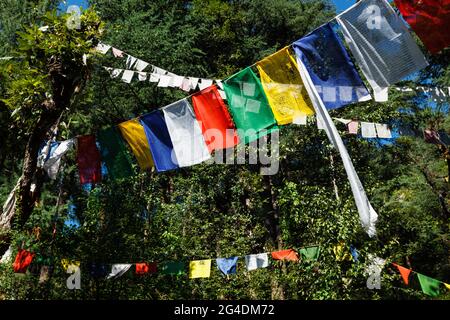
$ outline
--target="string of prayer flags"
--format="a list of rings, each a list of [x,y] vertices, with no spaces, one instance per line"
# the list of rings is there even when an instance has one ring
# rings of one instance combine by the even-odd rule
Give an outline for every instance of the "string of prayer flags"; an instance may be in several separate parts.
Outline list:
[[[329,114],[327,109],[318,92],[300,56],[297,56],[297,61],[299,66],[299,70],[304,84],[312,101],[317,117],[324,121],[326,133],[331,144],[338,150],[344,165],[356,204],[360,219],[361,224],[370,237],[374,236],[376,232],[375,226],[378,216],[376,212],[371,205],[368,199],[361,182],[356,172],[347,150]]]
[[[101,157],[107,168],[109,176],[113,179],[118,179],[125,178],[132,175],[133,171],[130,157],[128,153],[124,142],[120,134],[114,126],[98,132],[97,137],[98,141],[99,141]]]
[[[256,140],[263,136],[268,134],[273,130],[279,130],[276,126],[276,121],[262,89],[260,81],[250,68],[248,67],[223,82],[224,89],[227,97],[229,108],[240,137],[241,142],[246,143]]]
[[[398,82],[407,76],[424,68],[428,65],[427,61],[409,32],[406,25],[395,12],[386,0],[367,0],[359,2],[350,9],[337,17],[338,22],[342,28],[345,39],[352,53],[374,91],[378,92],[387,87]]]
[[[434,297],[438,296],[440,293],[440,285],[441,281],[434,279],[419,273],[416,273],[421,286],[423,292],[428,295]]]
[[[96,140],[94,135],[85,135],[77,138],[77,161],[80,179],[81,184],[96,183],[100,183],[102,178],[101,171],[101,156],[96,144]]]
[[[278,125],[283,125],[292,123],[294,119],[300,116],[314,115],[314,111],[298,71],[297,63],[287,47],[258,62],[257,66],[260,76],[263,88],[270,106],[277,121]]]
[[[297,261],[299,260],[297,252],[296,252],[292,249],[287,249],[289,250],[284,250],[273,252],[272,251],[271,255],[274,260],[282,260],[293,261]]]
[[[309,247],[300,249],[300,251],[299,251],[302,257],[302,259],[304,259],[307,261],[317,261],[320,254],[320,247],[318,246],[312,246],[314,247]]]
[[[173,149],[173,145],[170,136],[163,114],[159,109],[141,117],[140,121],[144,128],[152,156],[157,172],[162,172],[179,168],[175,153]]]
[[[216,259],[216,263],[218,268],[224,276],[225,275],[236,274],[237,265],[238,257],[232,257],[228,258],[218,258]]]
[[[260,254],[256,254],[246,255],[245,257],[245,261],[248,272],[249,271],[255,270],[259,268],[267,268],[269,265],[268,253],[262,253]]]
[[[19,249],[14,262],[13,265],[13,269],[15,273],[25,273],[27,269],[31,263],[35,255],[35,254],[23,249]]]
[[[218,91],[217,87],[214,85],[204,89],[192,96],[192,100],[196,118],[201,128],[206,143],[210,152],[233,147],[239,143],[239,139],[233,122],[227,108]]]
[[[178,164],[181,167],[185,167],[194,165],[210,159],[211,157],[202,134],[202,132],[196,119],[193,111],[189,103],[185,98],[176,102],[163,108],[164,115],[166,123],[171,139]]]
[[[113,264],[112,267],[112,269],[110,273],[107,277],[107,279],[118,278],[125,274],[131,267],[131,264]]]
[[[143,126],[142,126],[137,119],[133,119],[119,124],[119,128],[124,138],[128,143],[132,151],[136,158],[141,169],[144,170],[152,168],[154,165],[149,146]]]
[[[331,24],[326,24],[309,34],[295,42],[293,46],[298,59],[302,61],[301,69],[302,65],[308,73],[320,97],[327,109],[336,109],[355,102],[368,101],[371,97],[349,56],[343,44],[333,30]]]
[[[377,136],[376,128],[374,123],[362,122],[361,123],[361,134],[363,138],[376,138]]]
[[[155,263],[136,263],[135,268],[135,272],[137,275],[141,275],[155,273],[157,272],[157,264]]]
[[[170,262],[166,262],[159,265],[159,270],[160,270],[162,274],[169,275],[182,275],[186,273],[185,266],[184,262],[174,261]]]
[[[409,277],[412,270],[406,268],[397,264],[393,263],[394,266],[397,267],[400,273],[405,284],[408,285],[409,283]]]
[[[211,259],[206,259],[208,260],[198,260],[190,261],[189,268],[189,277],[190,279],[197,278],[208,278],[210,277],[211,269]]]
[[[419,1],[407,0],[394,0],[395,3],[401,14],[405,20],[419,37],[429,51],[434,54],[449,46],[450,44],[450,33],[443,30],[450,30],[450,0],[423,0]]]

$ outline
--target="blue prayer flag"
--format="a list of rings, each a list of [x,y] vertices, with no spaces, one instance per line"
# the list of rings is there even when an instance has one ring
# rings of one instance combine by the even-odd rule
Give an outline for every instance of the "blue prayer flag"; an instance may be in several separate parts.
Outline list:
[[[179,168],[173,148],[173,146],[165,120],[163,115],[159,110],[145,115],[141,117],[140,121],[144,128],[145,132],[150,148],[155,166],[158,172],[173,170]]]
[[[292,44],[298,59],[301,59],[307,70],[323,102],[327,109],[336,109],[352,103],[370,100],[371,96],[359,75],[346,50],[338,36],[334,31],[330,24],[326,24]]]
[[[235,274],[236,272],[236,268],[238,257],[232,257],[228,258],[217,258],[216,261],[218,269],[225,275],[231,274]]]

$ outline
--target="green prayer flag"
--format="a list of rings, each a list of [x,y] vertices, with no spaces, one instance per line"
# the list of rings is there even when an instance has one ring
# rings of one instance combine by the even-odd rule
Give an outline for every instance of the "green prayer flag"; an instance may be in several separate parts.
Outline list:
[[[307,247],[309,248],[304,248],[300,249],[300,253],[303,258],[307,261],[314,261],[318,259],[320,252],[320,247]]]
[[[275,130],[278,130],[275,119],[264,92],[260,81],[250,67],[247,68],[234,75],[223,82],[229,108],[239,135],[241,139],[244,143],[248,143],[264,136]]]
[[[100,146],[101,157],[107,168],[109,176],[113,179],[119,179],[128,177],[134,174],[131,164],[131,159],[124,142],[120,134],[115,127],[112,127],[101,131],[97,135]]]
[[[423,292],[428,295],[435,297],[439,295],[440,293],[439,286],[440,288],[440,281],[421,274],[417,273],[418,278]]]
[[[171,275],[181,275],[186,274],[186,267],[184,262],[165,262],[158,266],[158,271],[159,269],[162,274]]]

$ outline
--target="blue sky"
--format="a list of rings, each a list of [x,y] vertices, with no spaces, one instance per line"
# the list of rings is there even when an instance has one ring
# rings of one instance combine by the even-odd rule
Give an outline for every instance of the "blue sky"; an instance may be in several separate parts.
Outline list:
[[[62,10],[66,8],[70,5],[74,5],[81,6],[85,8],[88,4],[88,0],[65,0],[66,4],[62,3],[60,7],[61,11]],[[337,7],[338,11],[342,11],[346,9],[356,2],[354,1],[356,0],[333,0]]]

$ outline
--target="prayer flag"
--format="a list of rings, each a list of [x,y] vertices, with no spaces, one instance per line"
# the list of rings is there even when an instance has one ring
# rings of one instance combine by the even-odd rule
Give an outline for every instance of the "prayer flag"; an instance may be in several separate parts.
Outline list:
[[[330,116],[326,107],[320,97],[306,68],[303,64],[302,60],[298,57],[298,63],[301,76],[313,104],[317,116],[320,116],[324,122],[326,134],[331,143],[339,152],[344,165],[356,204],[360,219],[362,225],[370,237],[374,236],[376,232],[375,226],[378,216],[376,212],[371,205],[368,199],[361,182],[359,179],[347,150]]]
[[[437,280],[421,274],[417,273],[418,278],[423,292],[428,295],[431,296],[435,297],[439,295],[440,293],[440,284],[441,282]]]
[[[450,45],[450,33],[445,31],[450,30],[450,0],[423,0],[419,1],[413,0],[394,0],[395,3],[401,14],[405,20],[419,37],[427,48],[432,53],[437,53]]]
[[[250,67],[246,68],[223,82],[224,88],[229,106],[230,111],[242,142],[248,143],[268,134],[273,130],[278,130],[275,119],[265,96],[259,80],[253,72]],[[269,129],[268,131],[264,129]]]
[[[76,261],[67,259],[61,259],[61,264],[63,268],[63,270],[67,272],[69,266],[73,265],[77,267],[80,267],[80,261]]]
[[[160,264],[158,269],[161,270],[161,273],[167,275],[182,275],[186,273],[185,266],[186,265],[182,262],[165,262],[167,263]]]
[[[163,114],[158,110],[154,111],[141,117],[140,121],[144,128],[150,148],[155,166],[157,171],[160,172],[177,169],[179,167],[176,158],[173,148],[173,146]]]
[[[193,111],[189,103],[185,98],[170,105],[163,108],[164,115],[166,123],[171,139],[178,164],[181,167],[191,166],[207,160],[211,158],[200,128]]]
[[[113,263],[111,272],[107,277],[107,279],[115,278],[119,278],[129,270],[131,266],[131,264],[114,264]]]
[[[327,109],[336,109],[355,102],[371,100],[370,95],[342,43],[332,28],[330,24],[326,24],[297,41],[293,45],[297,58],[302,61],[302,65],[299,64],[299,68],[305,68],[309,75],[320,97]]]
[[[398,82],[407,76],[424,68],[428,65],[427,61],[409,32],[405,24],[386,0],[368,0],[359,2],[349,10],[338,16],[337,20],[342,28],[346,41],[356,60],[374,91],[378,92],[387,87]]]
[[[103,264],[93,263],[89,265],[89,269],[91,276],[98,279],[99,278],[103,278],[107,276],[108,275],[107,266]]]
[[[408,285],[409,283],[409,276],[411,272],[411,270],[397,264],[393,263],[393,265],[397,267],[402,277],[405,284]]]
[[[236,274],[237,263],[238,257],[232,257],[228,258],[218,258],[216,259],[216,263],[218,268],[222,273],[223,275]]]
[[[293,119],[301,115],[304,116],[314,114],[312,105],[299,74],[298,67],[294,58],[287,47],[281,50],[257,63],[257,67],[261,78],[261,82],[268,101],[276,120],[279,125],[285,125],[293,122]]]
[[[386,139],[390,139],[392,138],[392,134],[387,124],[381,124],[375,123],[376,130],[378,138]]]
[[[98,149],[96,144],[96,140],[94,135],[85,135],[77,138],[77,161],[80,179],[81,184],[94,183],[101,182],[101,160],[100,153]]]
[[[122,80],[127,83],[131,83],[132,79],[134,75],[134,71],[130,70],[124,70],[122,77]]]
[[[273,252],[272,251],[271,255],[274,260],[280,260],[297,261],[299,260],[297,252],[296,252],[292,249],[287,249],[289,250],[284,250]]]
[[[189,270],[189,278],[193,279],[194,278],[206,278],[210,277],[211,267],[211,259],[206,259],[208,260],[202,260],[190,261]]]
[[[126,148],[125,144],[120,134],[114,126],[109,128],[98,132],[98,138],[100,146],[100,151],[102,160],[105,164],[108,170],[108,173],[112,179],[119,179],[128,177],[133,174],[133,170],[131,164],[131,160]]]
[[[260,268],[265,268],[269,266],[268,254],[266,253],[260,253],[262,254],[258,254],[246,255],[245,258],[246,266],[248,271],[254,270]]]
[[[119,128],[124,138],[128,143],[138,162],[141,169],[143,170],[152,168],[154,164],[151,156],[150,149],[143,126],[142,126],[137,119],[133,119],[119,124]]]
[[[341,262],[346,260],[350,261],[352,260],[351,253],[350,255],[348,250],[347,252],[347,248],[344,243],[339,243],[333,247],[333,253],[334,251],[336,261]]]
[[[155,263],[136,263],[135,268],[136,266],[136,274],[140,275],[152,273],[156,273],[157,271],[157,264]]]
[[[192,96],[193,105],[197,121],[198,121],[203,133],[204,138],[210,152],[217,150],[233,147],[238,144],[239,139],[232,120],[227,108],[218,91],[215,85],[207,88]]]
[[[314,247],[309,247],[300,249],[300,253],[302,257],[302,259],[304,259],[307,261],[317,261],[320,253],[320,247],[316,246]]]
[[[354,261],[357,262],[359,257],[359,253],[357,249],[352,245],[350,247],[350,251]]]
[[[347,124],[348,133],[351,134],[358,134],[359,124],[359,122],[357,121],[352,121]]]
[[[140,71],[140,72],[144,70],[144,69],[150,64],[144,61],[139,59],[138,59],[136,63],[134,68],[138,71]]]
[[[377,135],[375,125],[374,123],[362,122],[361,123],[361,134],[363,138],[377,138]]]
[[[25,273],[28,267],[31,263],[35,255],[35,254],[28,251],[27,250],[19,249],[17,255],[13,264],[13,268],[15,273]]]
[[[450,284],[444,283],[445,287],[450,290]]]

